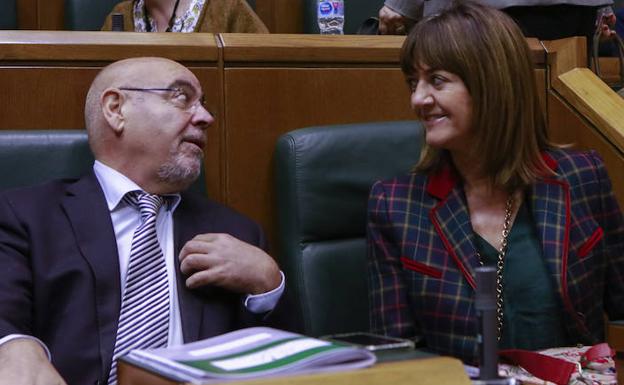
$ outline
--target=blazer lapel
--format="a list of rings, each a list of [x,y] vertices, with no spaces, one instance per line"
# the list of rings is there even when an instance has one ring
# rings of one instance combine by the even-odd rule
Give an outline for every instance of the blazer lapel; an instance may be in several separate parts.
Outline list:
[[[115,237],[109,211],[102,191],[94,173],[91,172],[67,188],[67,193],[62,201],[63,208],[71,224],[76,241],[83,257],[91,268],[95,285],[95,301],[97,309],[98,332],[100,340],[100,350],[103,374],[108,374],[112,357],[121,303],[120,293],[119,260]]]
[[[430,211],[429,216],[447,251],[451,256],[467,281],[474,290],[476,286],[474,269],[479,266],[479,262],[474,244],[474,235],[464,195],[459,186],[457,178],[450,168],[446,168],[441,172],[430,177],[427,188],[428,193],[439,199],[439,203]]]

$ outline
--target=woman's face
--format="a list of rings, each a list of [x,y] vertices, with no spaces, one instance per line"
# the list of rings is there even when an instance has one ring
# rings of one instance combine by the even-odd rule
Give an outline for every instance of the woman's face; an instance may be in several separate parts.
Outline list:
[[[421,65],[416,70],[410,80],[411,94],[411,107],[424,124],[426,132],[426,143],[432,147],[454,151],[470,151],[472,144],[472,98],[464,83],[459,76],[448,71],[432,69],[425,65]]]

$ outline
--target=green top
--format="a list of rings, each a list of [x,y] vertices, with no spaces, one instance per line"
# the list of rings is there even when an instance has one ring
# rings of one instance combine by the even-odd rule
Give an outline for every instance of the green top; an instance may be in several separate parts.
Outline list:
[[[509,235],[507,252],[505,256],[503,278],[503,332],[498,348],[505,349],[513,348],[535,350],[568,345],[561,318],[562,303],[556,294],[554,277],[548,269],[543,257],[539,239],[528,207],[523,203],[519,210]],[[475,244],[486,265],[495,265],[498,257],[498,251],[477,233]]]

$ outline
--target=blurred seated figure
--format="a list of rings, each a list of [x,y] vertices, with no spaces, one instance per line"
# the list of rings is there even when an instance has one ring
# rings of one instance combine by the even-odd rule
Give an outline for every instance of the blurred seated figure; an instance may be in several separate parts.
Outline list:
[[[102,28],[103,31],[110,31],[112,27],[112,14],[118,13],[123,15],[124,21],[124,31],[147,32],[199,32],[222,33],[268,33],[268,29],[245,0],[125,0],[115,6],[112,12],[108,15]]]
[[[425,146],[412,173],[373,184],[369,198],[367,227],[371,325],[373,332],[407,338],[422,334],[429,349],[474,363],[478,357],[477,339],[478,323],[475,308],[475,268],[484,265],[495,266],[497,273],[497,332],[500,348],[538,349],[604,342],[605,314],[612,320],[624,319],[624,219],[616,201],[601,157],[594,151],[573,151],[548,141],[545,118],[539,100],[530,50],[518,26],[506,14],[485,5],[465,0],[438,14],[426,18],[415,25],[402,47],[401,66],[411,90],[410,105],[425,127]]]
[[[573,36],[586,36],[590,42],[593,34],[598,8],[612,4],[613,0],[480,0],[481,3],[503,10],[517,22],[526,37],[535,37],[541,40],[553,40]],[[451,0],[385,0],[384,6],[380,10],[379,15],[380,23],[379,30],[381,34],[401,34],[409,31],[409,27],[416,21],[423,17],[439,12],[450,5]]]

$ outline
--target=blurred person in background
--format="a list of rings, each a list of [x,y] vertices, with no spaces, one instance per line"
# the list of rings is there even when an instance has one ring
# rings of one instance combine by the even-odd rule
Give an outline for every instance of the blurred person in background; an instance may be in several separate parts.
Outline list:
[[[112,27],[112,14],[118,13],[123,15],[124,31],[147,32],[198,32],[221,33],[268,33],[268,29],[245,0],[128,0],[118,3],[107,17],[102,27],[102,31],[110,31]]]

